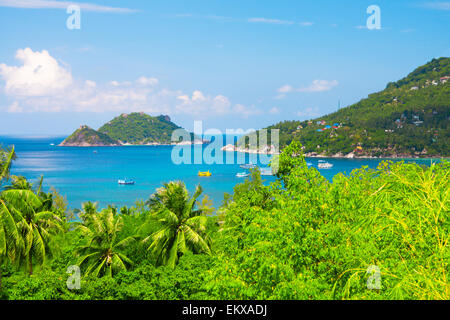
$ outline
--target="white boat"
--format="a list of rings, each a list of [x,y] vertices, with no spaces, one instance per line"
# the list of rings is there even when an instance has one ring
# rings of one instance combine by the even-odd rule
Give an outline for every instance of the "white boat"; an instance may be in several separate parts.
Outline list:
[[[309,162],[307,162],[307,166],[312,166],[313,164]]]
[[[132,180],[128,179],[119,179],[118,182],[119,185],[133,185],[136,183]]]
[[[237,172],[236,177],[241,178],[247,177],[250,176],[250,173],[244,172],[240,172],[242,173],[238,173]]]
[[[333,164],[327,162],[323,160],[319,160],[318,167],[320,169],[329,169],[333,167]]]

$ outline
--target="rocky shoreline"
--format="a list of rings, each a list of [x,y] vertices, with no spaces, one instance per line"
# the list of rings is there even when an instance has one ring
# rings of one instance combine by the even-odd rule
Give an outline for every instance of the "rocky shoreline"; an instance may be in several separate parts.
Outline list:
[[[434,156],[429,156],[422,154],[418,155],[404,154],[398,154],[386,156],[387,155],[377,156],[373,156],[351,152],[347,154],[341,153],[337,153],[332,155],[320,154],[313,152],[308,152],[310,153],[305,153],[305,157],[310,158],[325,158],[348,159],[442,159],[446,157]],[[225,146],[220,150],[230,152],[238,152],[252,154],[256,154],[275,155],[279,154],[273,146],[269,147],[266,147],[261,150],[256,149],[242,148],[230,144]]]
[[[159,143],[155,142],[142,144],[133,144],[120,142],[119,144],[91,144],[86,142],[74,143],[61,143],[57,146],[64,147],[116,147],[139,146],[167,146],[180,145],[178,146],[187,145],[197,145],[209,143],[209,141],[203,140],[204,141],[196,140],[194,141],[187,141],[179,143],[169,143],[171,144],[163,143]]]

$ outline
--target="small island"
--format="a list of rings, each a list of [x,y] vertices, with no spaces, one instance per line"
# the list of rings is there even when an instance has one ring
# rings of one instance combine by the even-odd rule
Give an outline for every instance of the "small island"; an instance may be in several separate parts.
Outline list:
[[[191,137],[191,141],[175,142],[171,140],[173,131],[178,129],[185,130],[172,122],[169,116],[165,115],[161,115],[157,117],[153,117],[142,112],[138,113],[122,114],[102,126],[97,131],[85,125],[82,126],[62,142],[59,146],[74,147],[130,146],[137,145],[172,145],[180,143],[183,144],[202,144],[208,142],[199,138],[192,133],[185,132]]]

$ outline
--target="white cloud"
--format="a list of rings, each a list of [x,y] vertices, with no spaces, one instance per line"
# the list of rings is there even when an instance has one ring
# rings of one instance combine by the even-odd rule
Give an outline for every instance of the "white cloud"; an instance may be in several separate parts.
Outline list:
[[[18,102],[16,101],[8,107],[7,110],[8,113],[22,113],[24,111],[22,107],[20,107]]]
[[[179,95],[177,98],[178,101],[175,108],[176,113],[185,113],[195,115],[215,114],[222,115],[230,113],[232,112],[231,105],[232,105],[228,98],[222,95],[218,95],[214,97],[210,96],[205,96],[201,91],[197,90],[193,92],[191,98],[188,94]]]
[[[159,84],[159,80],[155,78],[148,78],[144,76],[143,76],[136,80],[136,81],[139,85],[146,86],[155,86]]]
[[[288,85],[284,85],[284,86],[278,89],[277,91],[280,93],[286,93],[291,92],[295,89],[292,86]]]
[[[278,91],[276,92],[281,93],[275,98],[278,99],[284,99],[287,93],[296,92],[319,92],[328,91],[339,84],[337,80],[314,80],[310,86],[299,88],[295,88],[290,85],[285,85],[276,90]]]
[[[317,108],[313,108],[309,107],[304,110],[300,111],[299,111],[295,114],[299,117],[316,117],[320,115],[319,109]]]
[[[286,25],[290,25],[294,24],[294,22],[285,20],[274,19],[262,18],[250,18],[249,17],[248,22],[255,23],[262,23],[275,24]]]
[[[274,107],[269,110],[269,114],[276,114],[280,113],[280,111],[278,107]]]
[[[8,66],[4,64],[0,64],[0,76],[5,82],[5,91],[7,94],[28,96],[37,96],[44,95],[59,91],[67,87],[72,84],[73,80],[70,72],[60,66],[58,62],[45,50],[41,52],[34,52],[29,48],[18,50],[15,57],[22,62],[22,66]]]
[[[90,3],[66,1],[42,0],[0,0],[0,6],[3,7],[19,8],[34,9],[62,9],[66,10],[70,5],[78,5],[82,10],[98,12],[117,13],[127,13],[136,12],[137,10],[126,8],[111,7],[94,4]]]
[[[178,90],[174,90],[159,87],[159,79],[143,76],[134,81],[120,81],[113,80],[103,84],[90,80],[73,80],[69,67],[63,67],[47,51],[35,52],[28,48],[17,52],[17,58],[22,61],[22,65],[17,67],[0,64],[0,80],[4,80],[5,85],[4,92],[14,103],[4,109],[9,112],[62,112],[66,111],[87,112],[136,112],[141,111],[156,114],[182,114],[197,115],[203,118],[220,115],[232,114],[242,117],[257,114],[261,111],[253,106],[247,107],[240,104],[233,105],[228,98],[220,94],[212,96],[197,89],[190,95]]]
[[[85,83],[87,87],[91,87],[93,88],[97,86],[96,82],[90,80],[86,80]]]
[[[241,116],[245,118],[249,117],[249,116],[261,114],[261,111],[258,109],[253,105],[249,106],[251,107],[246,107],[246,106],[239,104],[237,104],[233,107],[232,112],[234,114],[236,114]]]
[[[298,23],[302,26],[307,27],[314,25],[314,24],[313,22],[309,22],[305,21],[307,22],[302,22]]]
[[[338,81],[336,80],[329,81],[327,80],[314,80],[310,86],[303,88],[298,89],[299,92],[319,92],[328,91],[332,89],[334,87],[338,85]]]

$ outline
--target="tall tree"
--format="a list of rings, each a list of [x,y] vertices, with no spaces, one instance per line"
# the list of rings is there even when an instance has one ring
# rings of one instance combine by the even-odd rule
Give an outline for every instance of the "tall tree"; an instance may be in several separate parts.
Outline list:
[[[80,225],[79,228],[83,234],[86,240],[86,244],[77,250],[81,256],[78,262],[80,266],[86,266],[85,275],[92,275],[97,277],[103,275],[113,276],[114,274],[127,269],[127,264],[132,265],[133,263],[125,254],[126,247],[136,239],[132,235],[121,240],[120,235],[123,225],[122,217],[115,215],[112,209],[106,209],[98,213],[91,215],[89,219],[85,225]]]
[[[12,215],[6,206],[3,200],[0,199],[0,291],[2,287],[2,275],[1,268],[5,260],[9,258],[13,263],[16,259],[18,250],[20,246],[20,238]],[[0,148],[0,187],[2,182],[9,177],[10,168],[15,157],[14,146],[10,151]]]
[[[188,249],[195,253],[202,253],[211,254],[209,239],[206,234],[207,219],[204,208],[196,209],[196,203],[198,198],[202,192],[202,187],[198,185],[194,194],[191,199],[184,183],[178,181],[166,183],[151,197],[147,203],[151,210],[150,220],[158,224],[158,229],[143,240],[144,243],[149,243],[148,250],[155,254],[157,259],[157,264],[175,267],[178,260]]]
[[[13,219],[18,232],[21,238],[20,242],[21,244],[20,260],[24,265],[30,275],[33,271],[33,263],[40,265],[44,263],[46,257],[49,252],[49,244],[51,234],[61,231],[60,218],[51,211],[44,210],[43,202],[32,190],[10,189],[2,192],[1,197],[2,204],[4,208],[2,212],[5,217],[7,211]]]

